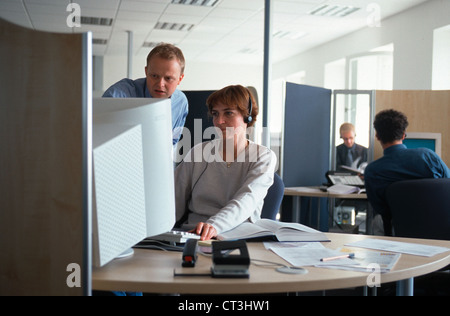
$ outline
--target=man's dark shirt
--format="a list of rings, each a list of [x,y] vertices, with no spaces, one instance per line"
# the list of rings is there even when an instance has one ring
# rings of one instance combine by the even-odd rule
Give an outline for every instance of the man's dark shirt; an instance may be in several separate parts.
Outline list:
[[[383,157],[369,164],[365,170],[364,176],[368,198],[375,212],[385,217],[390,218],[390,212],[385,197],[387,187],[392,183],[404,180],[424,179],[431,178],[450,178],[450,170],[437,154],[430,150],[425,148],[413,149],[408,149],[404,144],[389,147],[384,152]]]
[[[353,147],[349,149],[345,144],[340,144],[342,145],[337,146],[336,157],[336,166],[339,171],[340,167],[340,166],[344,166],[353,167],[347,163],[347,158],[348,152],[350,149],[352,157],[352,161],[354,162],[359,158],[360,158],[358,162],[356,167],[358,168],[362,163],[367,162],[368,158],[368,149],[362,146],[355,143]]]

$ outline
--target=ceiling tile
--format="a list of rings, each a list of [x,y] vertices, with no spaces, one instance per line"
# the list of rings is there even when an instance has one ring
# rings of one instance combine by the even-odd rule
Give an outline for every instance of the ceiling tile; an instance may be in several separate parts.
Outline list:
[[[151,12],[157,14],[161,14],[168,6],[168,1],[163,2],[159,3],[158,2],[148,1],[122,0],[120,6],[120,10],[132,11],[141,12]]]
[[[93,31],[93,38],[112,39],[108,45],[94,45],[95,54],[126,54],[127,39],[126,31],[131,30],[134,34],[135,54],[148,55],[148,48],[142,48],[143,41],[171,42],[185,48],[186,52],[193,61],[218,61],[240,63],[249,63],[262,62],[260,56],[262,51],[264,27],[264,0],[221,0],[212,8],[171,4],[171,0],[0,0],[0,16],[14,23],[39,30],[58,32],[80,32]],[[366,26],[366,18],[369,13],[366,9],[369,5],[379,5],[381,17],[387,17],[424,2],[427,0],[274,0],[274,31],[295,32],[309,34],[299,40],[274,39],[274,61],[285,59]],[[115,21],[111,27],[103,26],[84,25],[80,28],[67,28],[67,5],[72,2],[80,4],[82,16],[111,18]],[[334,4],[360,6],[361,10],[343,19],[310,16],[308,12],[322,4]],[[157,22],[181,23],[195,25],[190,32],[182,32],[153,30]]]

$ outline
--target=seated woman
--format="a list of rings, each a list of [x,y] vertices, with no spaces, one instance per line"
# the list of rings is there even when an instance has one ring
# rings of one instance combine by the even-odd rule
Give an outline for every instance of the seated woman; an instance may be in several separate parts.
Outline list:
[[[254,222],[260,219],[264,200],[273,182],[277,159],[272,150],[256,144],[247,139],[247,128],[254,126],[259,110],[254,98],[250,91],[246,88],[241,86],[229,86],[211,95],[207,101],[207,106],[215,127],[217,135],[216,139],[197,145],[189,152],[184,160],[177,168],[175,174],[176,210],[178,227],[182,227],[201,236],[201,240],[209,240],[224,232],[228,231],[247,221]]]

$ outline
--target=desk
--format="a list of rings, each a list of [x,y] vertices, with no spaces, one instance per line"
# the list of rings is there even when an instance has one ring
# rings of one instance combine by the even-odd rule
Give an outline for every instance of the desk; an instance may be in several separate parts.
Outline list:
[[[181,268],[181,253],[161,252],[163,251],[136,249],[134,256],[123,259],[117,259],[102,268],[94,268],[92,281],[94,290],[107,291],[133,291],[149,293],[208,294],[253,294],[276,293],[303,292],[361,287],[367,284],[368,273],[307,267],[308,274],[302,275],[287,275],[276,272],[274,268],[251,266],[249,279],[213,279],[209,277],[173,277],[174,269]],[[402,255],[396,266],[388,273],[381,275],[381,284],[385,283],[409,279],[436,271],[450,264],[450,252],[430,258],[420,257],[409,255]],[[331,241],[323,244],[328,248],[337,249],[348,243],[357,241],[367,238],[373,238],[393,240],[446,247],[450,247],[450,241],[442,241],[356,235],[334,234],[327,234]],[[287,264],[284,260],[273,253],[264,249],[263,243],[247,243],[251,258]],[[197,267],[189,270],[196,274],[208,271],[211,266],[211,258],[199,256]]]
[[[324,192],[319,189],[319,187],[289,187],[285,189],[284,196],[293,196],[293,204],[292,208],[293,216],[293,222],[300,222],[301,206],[301,197],[319,198],[318,215],[318,223],[320,223],[320,198],[327,198],[328,202],[329,216],[332,216],[334,208],[334,204],[335,199],[344,199],[359,200],[363,200],[367,201],[366,233],[370,235],[373,233],[372,227],[372,223],[373,215],[372,208],[369,202],[366,194],[333,194],[328,192]]]

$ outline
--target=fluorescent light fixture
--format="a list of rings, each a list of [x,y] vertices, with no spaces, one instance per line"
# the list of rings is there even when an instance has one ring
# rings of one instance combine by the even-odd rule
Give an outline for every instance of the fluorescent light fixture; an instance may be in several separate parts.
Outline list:
[[[171,23],[164,22],[158,22],[155,27],[155,29],[162,30],[177,31],[184,32],[188,32],[195,26],[192,24]]]
[[[216,5],[220,0],[172,0],[172,4],[188,5],[197,6],[212,7]]]
[[[347,16],[361,9],[361,8],[351,6],[333,5],[322,5],[311,11],[309,14],[314,16],[333,17],[340,17],[342,18]]]
[[[282,39],[297,40],[306,36],[309,33],[304,32],[300,32],[288,31],[279,30],[274,32],[273,37],[277,39]]]
[[[93,41],[92,41],[94,45],[105,45],[109,42],[108,41],[107,39],[93,39]]]
[[[144,42],[143,45],[143,47],[149,48],[153,48],[157,46],[160,43],[154,42]]]
[[[81,24],[88,25],[107,26],[111,26],[113,22],[113,19],[111,18],[92,17],[90,17],[82,16],[81,19]]]
[[[251,55],[256,55],[262,52],[259,49],[255,48],[245,48],[241,50],[237,53]]]

